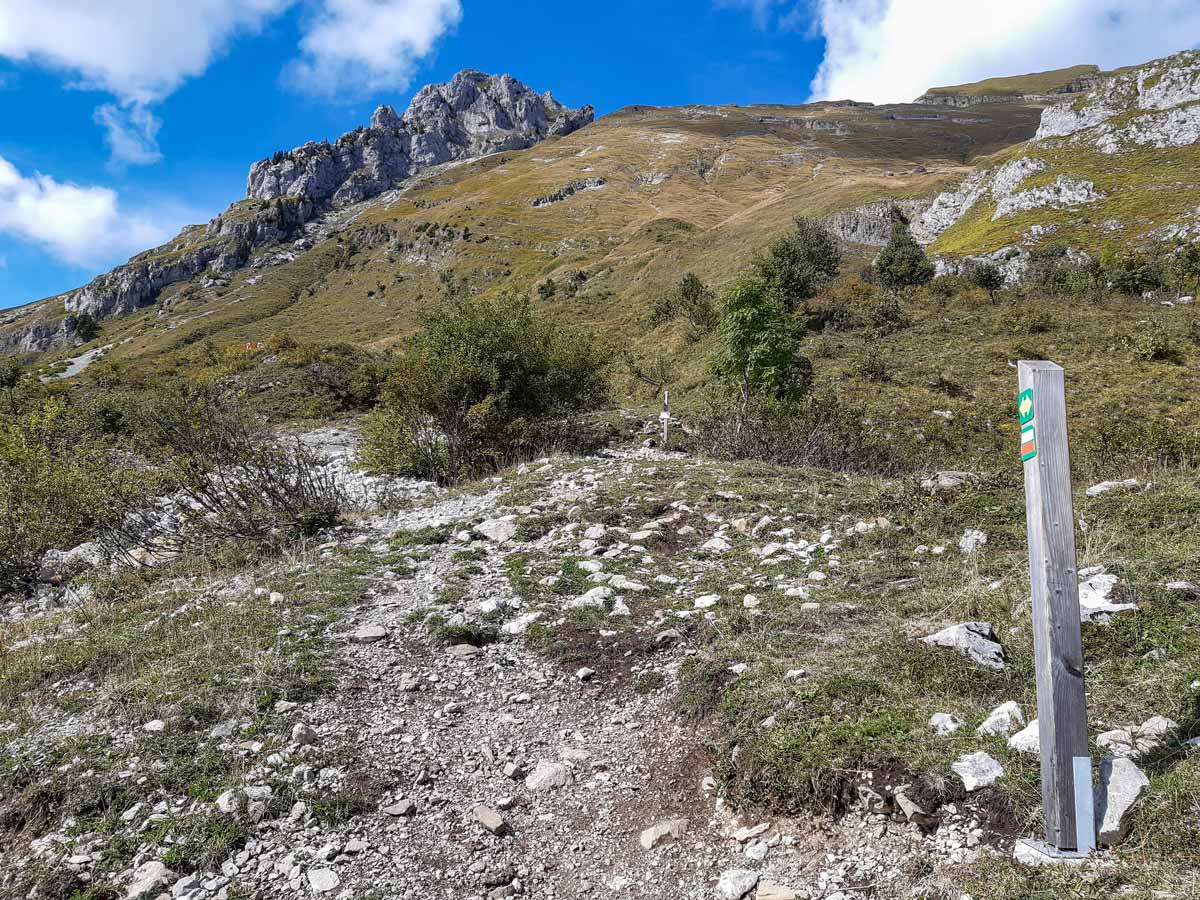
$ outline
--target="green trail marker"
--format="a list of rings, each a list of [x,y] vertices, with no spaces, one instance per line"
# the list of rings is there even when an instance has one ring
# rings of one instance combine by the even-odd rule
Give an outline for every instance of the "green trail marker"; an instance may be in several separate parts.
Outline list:
[[[1020,392],[1018,399],[1018,410],[1021,424],[1024,425],[1031,422],[1034,417],[1034,412],[1033,393],[1032,389],[1027,389]]]

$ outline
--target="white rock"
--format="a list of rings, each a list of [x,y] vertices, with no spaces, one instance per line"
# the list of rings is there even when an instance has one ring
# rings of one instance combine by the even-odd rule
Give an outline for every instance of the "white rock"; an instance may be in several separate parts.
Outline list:
[[[976,734],[983,736],[1005,736],[1010,734],[1019,727],[1025,725],[1025,718],[1017,702],[1009,701],[998,706],[991,711],[985,720],[977,729]]]
[[[966,529],[958,542],[958,547],[961,553],[965,555],[970,555],[978,552],[979,548],[987,543],[988,537],[986,533],[977,529]]]
[[[480,535],[497,544],[502,544],[512,540],[517,531],[517,524],[511,516],[506,518],[486,520],[475,526],[473,530]]]
[[[687,828],[688,820],[684,818],[678,818],[660,822],[643,830],[640,835],[640,843],[643,849],[649,850],[668,842],[677,840],[682,837]]]
[[[644,592],[648,589],[646,585],[621,575],[614,575],[608,583],[611,588],[618,591]]]
[[[179,876],[160,861],[149,861],[142,864],[135,869],[127,889],[126,900],[143,900],[147,898],[155,897],[177,880]]]
[[[297,723],[292,730],[291,736],[293,744],[302,745],[314,744],[318,741],[318,736],[315,730],[309,725],[302,723]]]
[[[472,815],[476,821],[492,834],[499,835],[507,834],[510,830],[506,821],[495,810],[481,804],[472,808]]]
[[[953,491],[970,481],[972,481],[977,477],[967,472],[949,470],[951,471],[940,471],[922,481],[920,487],[926,491],[934,494]]]
[[[1013,734],[1008,741],[1009,748],[1019,752],[1034,755],[1040,755],[1040,736],[1037,718],[1033,718],[1023,729]]]
[[[331,892],[340,886],[341,880],[335,871],[329,868],[308,869],[307,879],[312,890],[316,893],[321,894]]]
[[[603,608],[605,602],[613,597],[614,593],[612,589],[606,586],[599,586],[588,591],[566,604],[567,608]]]
[[[1113,491],[1126,491],[1135,489],[1139,486],[1139,482],[1135,479],[1127,479],[1119,481],[1105,481],[1091,486],[1086,489],[1086,496],[1091,497],[1095,497]]]
[[[573,780],[573,775],[570,767],[563,763],[544,760],[539,760],[535,771],[525,778],[525,787],[536,793],[546,792],[569,785]]]
[[[753,871],[741,869],[733,869],[723,872],[719,877],[717,887],[717,893],[722,900],[741,900],[752,892],[759,881],[759,874]]]
[[[713,594],[709,594],[695,598],[694,603],[694,608],[699,609],[707,609],[716,606],[720,601],[719,595]]]
[[[722,537],[713,537],[702,545],[701,549],[715,553],[722,553],[731,549],[732,545]]]
[[[350,639],[355,643],[364,644],[374,643],[386,639],[389,633],[387,629],[379,625],[362,625],[353,632]]]
[[[1117,576],[1101,570],[1097,572],[1085,569],[1080,575],[1091,572],[1079,585],[1079,597],[1081,622],[1107,623],[1114,614],[1137,610],[1137,605],[1132,603],[1113,603],[1109,598],[1118,581]]]
[[[1112,846],[1124,838],[1128,830],[1128,814],[1149,787],[1149,778],[1131,761],[1122,757],[1106,756],[1101,760],[1100,781],[1096,791],[1096,810],[1098,823],[1097,838],[1099,843]]]
[[[980,751],[975,753],[962,756],[950,766],[952,770],[959,775],[967,791],[972,792],[991,785],[1004,774],[1004,770],[998,761],[985,752]]]
[[[166,730],[167,725],[165,721],[161,719],[155,719],[145,723],[142,727],[144,731],[152,733],[160,733]]]
[[[935,713],[929,721],[929,726],[936,735],[943,736],[947,736],[954,733],[964,726],[965,723],[952,714],[946,713]]]
[[[923,639],[928,644],[953,649],[969,657],[973,662],[985,667],[999,670],[1005,668],[1004,652],[990,623],[981,621],[975,621],[950,626]]]

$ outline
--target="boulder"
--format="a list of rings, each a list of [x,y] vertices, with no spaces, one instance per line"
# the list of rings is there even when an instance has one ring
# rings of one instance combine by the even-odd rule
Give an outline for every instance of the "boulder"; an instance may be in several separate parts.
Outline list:
[[[508,834],[511,829],[507,823],[499,813],[487,806],[481,804],[475,806],[472,810],[472,815],[476,821],[491,833],[498,836]]]
[[[546,792],[569,785],[573,780],[573,774],[569,766],[564,763],[539,760],[534,772],[528,775],[525,780],[525,787],[536,793]]]
[[[798,896],[797,892],[791,888],[773,881],[763,880],[758,883],[757,890],[755,894],[755,900],[795,900]]]
[[[1106,756],[1101,760],[1100,781],[1096,791],[1097,840],[1101,844],[1112,846],[1124,839],[1128,829],[1128,814],[1144,794],[1149,786],[1149,779],[1130,759],[1114,756]]]
[[[328,893],[337,889],[341,883],[340,876],[333,870],[329,868],[308,869],[307,878],[310,886],[314,893],[319,894]]]
[[[352,642],[362,644],[368,644],[377,642],[386,639],[389,633],[387,629],[379,625],[363,625],[358,628],[352,633],[351,638]]]
[[[965,655],[977,664],[989,668],[999,670],[1005,668],[1004,651],[990,623],[979,621],[950,626],[923,639],[926,644],[953,649]]]
[[[958,547],[961,553],[965,555],[972,555],[978,552],[979,548],[986,544],[989,536],[983,531],[976,529],[966,529],[958,542]]]
[[[1110,595],[1117,585],[1118,579],[1116,575],[1108,573],[1101,566],[1091,569],[1085,569],[1080,574],[1084,576],[1079,585],[1079,597],[1081,621],[1101,624],[1105,624],[1117,613],[1137,610],[1137,605],[1132,603],[1117,603],[1110,600]]]
[[[1085,492],[1087,497],[1094,497],[1114,491],[1127,491],[1135,489],[1139,486],[1139,482],[1135,479],[1127,479],[1119,481],[1105,481],[1088,487]]]

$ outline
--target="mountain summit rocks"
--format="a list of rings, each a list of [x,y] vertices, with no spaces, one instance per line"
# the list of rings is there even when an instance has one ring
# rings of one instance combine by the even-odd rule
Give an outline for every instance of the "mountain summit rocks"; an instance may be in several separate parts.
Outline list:
[[[509,75],[496,76],[465,69],[447,83],[427,86],[416,94],[402,117],[390,106],[382,105],[375,111],[369,126],[346,133],[334,142],[311,142],[253,164],[247,180],[247,199],[269,200],[293,196],[305,198],[320,206],[340,207],[371,198],[429,167],[503,151],[527,148],[550,136],[568,134],[593,121],[593,107],[571,109],[558,102],[549,92],[540,95]]]

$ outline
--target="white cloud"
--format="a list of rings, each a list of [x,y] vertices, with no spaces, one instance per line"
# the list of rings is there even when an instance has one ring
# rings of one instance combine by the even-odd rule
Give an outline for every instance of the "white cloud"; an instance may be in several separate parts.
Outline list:
[[[460,0],[323,0],[320,9],[307,24],[300,45],[301,57],[286,69],[285,78],[289,87],[320,94],[363,93],[381,88],[402,89],[409,83],[417,61],[431,52],[438,38],[458,24],[462,16]]]
[[[143,214],[125,212],[121,209],[116,191],[100,186],[85,186],[58,181],[41,173],[24,176],[8,161],[0,156],[0,232],[37,245],[64,262],[83,267],[110,262],[163,242],[173,234],[170,227]]]
[[[145,105],[135,103],[127,107],[122,107],[115,104],[105,104],[95,109],[94,120],[106,129],[106,139],[114,162],[122,164],[145,165],[156,163],[163,158],[157,142],[157,135],[162,123]]]
[[[165,98],[187,78],[201,74],[235,34],[256,31],[265,20],[289,7],[295,0],[133,0],[54,0],[0,0],[0,56],[65,71],[80,79],[79,85],[112,93],[126,103],[148,103]]]
[[[1200,4],[1193,0],[1157,0],[1151,9],[1145,0],[917,0],[812,0],[813,25],[826,41],[826,54],[812,85],[813,99],[852,99],[879,102],[909,102],[930,87],[965,83],[999,75],[1014,75],[1092,62],[1105,69],[1141,62],[1194,46],[1200,38]]]

